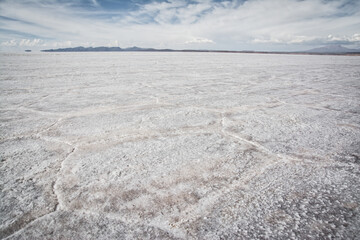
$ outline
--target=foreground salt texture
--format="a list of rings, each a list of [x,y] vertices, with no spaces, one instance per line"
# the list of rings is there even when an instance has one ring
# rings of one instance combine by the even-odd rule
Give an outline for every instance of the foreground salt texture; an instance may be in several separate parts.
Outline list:
[[[33,53],[29,54],[0,54],[0,97],[1,151],[0,174],[0,238],[13,239],[269,239],[354,239],[360,235],[360,58],[340,56],[310,56],[192,53]]]

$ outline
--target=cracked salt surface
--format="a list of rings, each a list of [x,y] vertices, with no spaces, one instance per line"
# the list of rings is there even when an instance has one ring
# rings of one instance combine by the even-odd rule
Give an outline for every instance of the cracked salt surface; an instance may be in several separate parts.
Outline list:
[[[356,239],[360,234],[360,90],[360,61],[359,57],[193,53],[32,53],[28,54],[1,54],[0,79],[0,147],[1,151],[0,174],[0,239],[264,239]]]

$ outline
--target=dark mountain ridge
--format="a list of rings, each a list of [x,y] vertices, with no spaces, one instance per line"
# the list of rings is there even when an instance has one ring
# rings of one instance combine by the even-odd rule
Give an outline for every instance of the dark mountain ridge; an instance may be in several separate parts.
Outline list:
[[[170,49],[162,49],[144,48],[140,48],[135,46],[133,47],[128,48],[112,47],[107,47],[103,46],[97,47],[86,47],[78,46],[80,47],[68,48],[51,49],[43,50],[40,51],[44,52],[121,52],[132,51],[130,52],[137,51],[174,51]]]
[[[311,49],[306,51],[293,52],[271,51],[240,51],[218,50],[192,50],[186,49],[182,50],[166,49],[144,48],[136,47],[136,46],[128,48],[112,47],[107,47],[103,46],[97,47],[82,47],[82,46],[71,48],[64,48],[54,49],[40,50],[43,52],[208,52],[231,53],[248,53],[271,54],[298,54],[321,55],[360,55],[360,49],[350,49],[343,47],[340,45],[330,45],[324,47]]]

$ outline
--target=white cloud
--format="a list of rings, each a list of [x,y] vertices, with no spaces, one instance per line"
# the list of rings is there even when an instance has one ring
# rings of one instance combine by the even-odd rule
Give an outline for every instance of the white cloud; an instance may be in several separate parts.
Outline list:
[[[39,39],[23,39],[19,40],[14,39],[7,41],[1,43],[1,46],[12,47],[18,46],[21,47],[28,47],[41,46],[44,42],[43,40]]]
[[[18,45],[21,47],[31,47],[38,46],[44,41],[40,39],[22,39],[19,43]]]
[[[15,39],[13,39],[8,41],[2,42],[1,41],[1,46],[10,47],[18,46],[17,45],[17,43]]]
[[[330,34],[329,36],[328,34],[327,41],[332,42],[347,42],[351,43],[360,42],[360,33],[356,33],[351,36],[334,36]]]
[[[53,42],[51,45],[52,47],[57,48],[72,47],[72,42],[70,41],[65,41],[61,42]]]
[[[116,40],[111,42],[105,45],[108,47],[119,47],[119,42],[120,41]]]
[[[100,6],[98,2],[96,1],[98,0],[91,0],[93,5],[97,7]]]
[[[49,46],[54,42],[60,42],[72,41],[71,46],[82,45],[85,41],[95,45],[108,45],[124,47],[136,45],[144,47],[167,47],[180,49],[188,46],[196,48],[209,47],[215,49],[260,49],[265,46],[274,44],[285,47],[292,45],[297,46],[305,44],[315,45],[332,42],[350,43],[360,45],[359,35],[360,23],[360,1],[338,0],[331,1],[315,0],[305,0],[301,1],[293,0],[249,0],[243,3],[236,1],[214,2],[210,0],[199,0],[188,3],[184,0],[161,2],[156,2],[140,5],[137,10],[109,14],[100,7],[90,10],[74,8],[71,2],[62,3],[52,0],[46,0],[40,1],[30,0],[25,3],[19,0],[5,0],[0,2],[0,10],[5,17],[16,19],[19,21],[0,20],[4,29],[30,34],[55,40],[48,40],[43,43]],[[119,41],[114,45],[113,38]],[[96,5],[97,1],[89,1]],[[97,14],[102,16],[96,19]]]
[[[199,43],[214,43],[212,40],[204,38],[194,38],[190,40],[185,42],[186,44]]]

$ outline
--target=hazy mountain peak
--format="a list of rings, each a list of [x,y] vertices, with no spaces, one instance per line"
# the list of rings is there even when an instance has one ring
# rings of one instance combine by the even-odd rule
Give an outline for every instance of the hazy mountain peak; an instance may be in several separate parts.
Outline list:
[[[338,44],[336,45],[329,45],[322,47],[311,49],[305,52],[318,53],[341,53],[356,52],[360,52],[360,50],[358,49],[350,49],[342,46]]]

